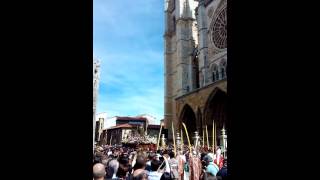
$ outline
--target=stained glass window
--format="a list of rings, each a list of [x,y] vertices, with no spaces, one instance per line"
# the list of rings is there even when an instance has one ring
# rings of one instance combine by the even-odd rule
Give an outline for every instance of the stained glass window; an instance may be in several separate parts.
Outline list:
[[[227,9],[225,8],[223,9],[222,9],[214,20],[211,32],[212,34],[212,40],[215,46],[218,48],[222,49],[227,48]]]

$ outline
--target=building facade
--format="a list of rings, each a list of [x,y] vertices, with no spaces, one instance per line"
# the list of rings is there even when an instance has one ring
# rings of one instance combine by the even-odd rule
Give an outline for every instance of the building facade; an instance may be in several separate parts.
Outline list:
[[[95,141],[98,142],[102,142],[104,140],[102,136],[103,132],[104,128],[105,130],[106,118],[107,114],[105,113],[98,113],[96,116],[96,121],[95,136]]]
[[[139,117],[143,117],[147,119],[149,124],[157,124],[156,121],[157,121],[156,117],[153,116],[148,114],[143,114],[136,116]]]
[[[106,141],[107,144],[118,144],[118,145],[124,142],[134,141],[136,139],[140,139],[144,137],[153,138],[155,141],[159,133],[160,127],[160,125],[155,125],[149,124],[148,119],[144,117],[139,116],[133,117],[123,117],[117,116],[115,117],[116,125],[106,129],[105,133]]]
[[[227,83],[227,0],[165,0],[165,25],[164,42],[165,50],[164,54],[165,70],[165,127],[171,129],[171,123],[173,122],[175,129],[182,130],[182,121],[186,124],[190,136],[194,131],[198,131],[200,135],[205,136],[205,132],[207,127],[210,146],[223,145],[219,137],[223,129],[227,130],[226,117]],[[169,132],[169,139],[173,138],[170,129]]]

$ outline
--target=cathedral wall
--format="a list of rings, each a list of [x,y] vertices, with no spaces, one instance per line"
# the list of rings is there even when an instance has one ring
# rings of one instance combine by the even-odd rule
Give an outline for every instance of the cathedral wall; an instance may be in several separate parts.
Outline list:
[[[227,62],[227,49],[217,48],[213,42],[211,29],[214,21],[217,17],[217,13],[221,12],[224,5],[222,2],[226,2],[226,0],[215,0],[203,7],[201,13],[197,15],[197,20],[191,20],[196,19],[195,14],[195,10],[199,3],[193,0],[189,0],[189,9],[188,13],[183,14],[183,9],[185,6],[185,0],[170,0],[168,10],[166,16],[166,23],[169,27],[166,28],[169,33],[169,35],[165,37],[166,45],[165,49],[166,53],[165,59],[166,63],[166,88],[165,111],[165,118],[166,124],[171,126],[171,119],[175,124],[176,128],[178,124],[178,116],[181,106],[181,102],[176,102],[175,98],[182,96],[182,98],[187,99],[187,96],[190,96],[190,102],[195,109],[202,108],[202,103],[206,100],[205,95],[199,95],[199,93],[192,94],[188,94],[192,89],[192,70],[192,62],[194,47],[197,47],[198,53],[197,55],[198,59],[200,88],[202,92],[206,91],[202,88],[207,88],[213,86],[219,86],[226,91],[226,79],[221,80],[221,78],[217,79],[212,85],[213,79],[212,70],[215,65],[219,67],[222,61]],[[170,137],[171,130],[169,131],[169,139]],[[183,18],[180,17],[189,17],[188,16],[192,18]],[[175,5],[171,4],[175,1]],[[187,91],[189,85],[189,92]]]
[[[204,109],[210,95],[213,91],[214,89],[218,88],[225,92],[227,92],[227,82],[225,79],[209,85],[184,96],[178,97],[175,102],[176,102],[175,122],[175,127],[179,127],[180,121],[179,123],[179,118],[183,109],[183,107],[187,104],[191,107],[194,113],[196,113],[199,108],[201,110],[201,114],[203,114]],[[197,126],[201,123],[200,122],[196,122]],[[199,121],[198,118],[197,121]]]
[[[222,55],[226,53],[227,49],[220,49],[216,47],[215,46],[212,40],[212,37],[210,33],[211,33],[213,24],[214,23],[213,21],[216,17],[217,19],[217,13],[227,4],[222,2],[226,2],[226,0],[214,0],[216,1],[212,1],[206,8],[206,19],[208,26],[208,30],[207,37],[206,37],[208,40],[208,55],[209,59],[215,59]]]
[[[206,13],[205,18],[208,25],[208,29],[206,39],[208,40],[207,43],[208,50],[207,55],[207,66],[204,67],[207,68],[206,75],[206,80],[208,83],[212,83],[213,75],[213,70],[216,65],[218,68],[219,73],[221,74],[221,66],[222,60],[227,62],[227,48],[223,49],[217,48],[213,41],[213,39],[212,34],[214,22],[215,19],[218,18],[218,15],[226,5],[227,0],[216,0],[214,1],[213,1],[205,7],[205,11]]]

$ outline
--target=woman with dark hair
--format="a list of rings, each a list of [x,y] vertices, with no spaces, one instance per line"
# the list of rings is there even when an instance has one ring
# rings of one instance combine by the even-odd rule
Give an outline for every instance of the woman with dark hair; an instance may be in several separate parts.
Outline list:
[[[128,177],[129,167],[126,165],[120,164],[117,172],[117,177],[121,180],[125,180],[129,179]]]
[[[133,167],[134,170],[141,169],[145,169],[146,165],[146,162],[144,156],[138,155],[136,159],[135,163]]]
[[[131,172],[132,167],[131,166],[129,163],[129,156],[127,154],[123,154],[118,158],[119,166],[117,174],[117,177],[120,179],[124,179],[122,180],[129,179],[129,175]]]

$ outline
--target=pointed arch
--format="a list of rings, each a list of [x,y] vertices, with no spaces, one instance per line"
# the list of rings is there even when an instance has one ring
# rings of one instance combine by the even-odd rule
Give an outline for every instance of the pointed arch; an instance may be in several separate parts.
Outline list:
[[[219,69],[217,64],[213,63],[210,68],[211,77],[211,81],[214,82],[218,80],[219,80],[219,70],[217,69]]]
[[[203,131],[203,118],[202,113],[200,108],[198,106],[197,113],[197,130],[199,133],[200,134],[203,136],[202,129]]]
[[[197,122],[196,124],[197,118],[196,120],[196,115],[190,105],[186,104],[185,104],[180,114],[179,118],[181,123],[180,124],[180,129],[183,129],[182,124],[182,122],[186,125],[189,136],[193,134],[197,129]],[[187,138],[184,138],[185,142],[187,142],[186,139]],[[185,137],[185,132],[184,135]],[[189,138],[191,138],[190,136]]]
[[[227,75],[227,62],[224,58],[220,61],[219,68],[220,66],[221,77],[222,79],[226,77]]]
[[[208,126],[209,136],[210,139],[212,139],[212,134],[213,122],[214,120],[215,130],[215,145],[220,145],[219,138],[218,138],[221,133],[221,130],[223,126],[227,128],[227,100],[227,96],[226,92],[221,89],[217,87],[211,92],[206,101],[203,116],[204,120],[204,124]]]

